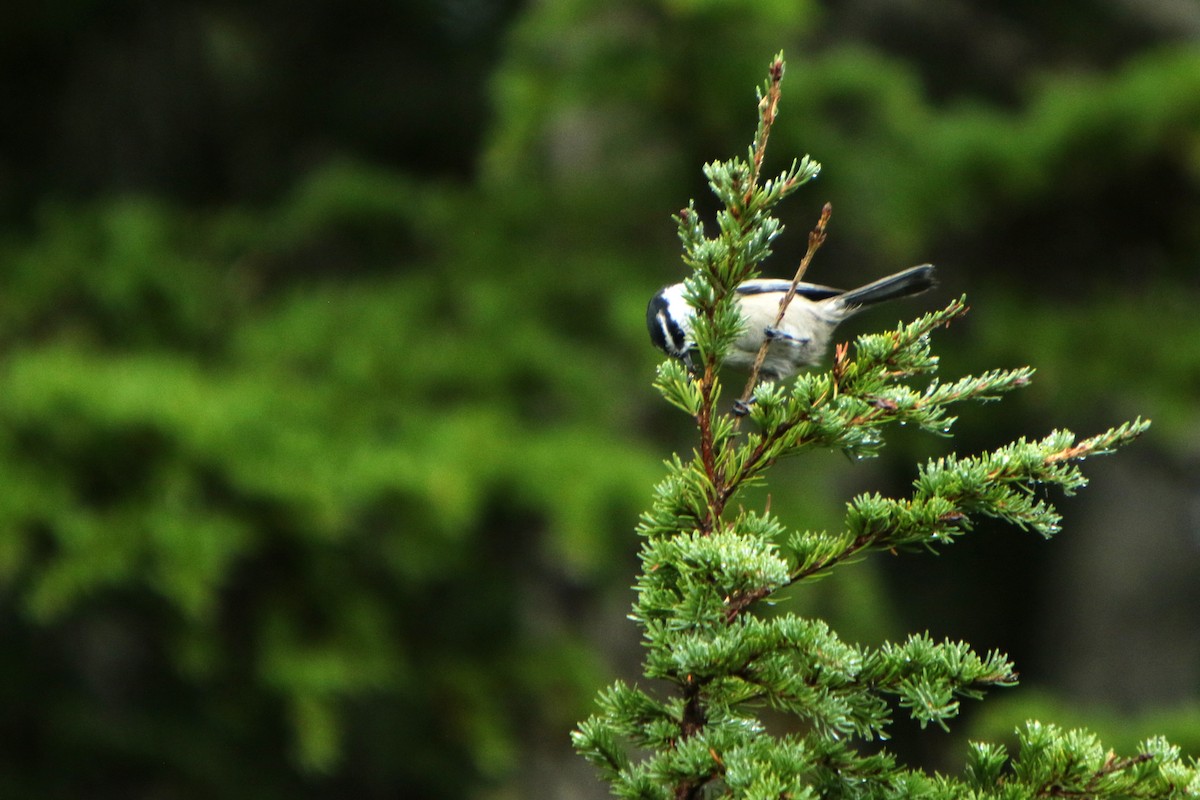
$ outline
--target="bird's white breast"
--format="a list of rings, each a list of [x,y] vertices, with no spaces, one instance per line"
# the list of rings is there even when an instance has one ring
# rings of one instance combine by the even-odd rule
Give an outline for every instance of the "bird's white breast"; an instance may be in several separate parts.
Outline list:
[[[818,364],[824,356],[834,327],[839,320],[828,303],[814,302],[798,295],[791,300],[783,319],[776,328],[787,337],[780,337],[770,345],[763,366],[764,372],[782,378],[792,375],[801,367]],[[783,293],[770,292],[739,296],[739,305],[749,325],[726,358],[726,362],[735,368],[750,369],[765,335],[765,330],[774,324]]]

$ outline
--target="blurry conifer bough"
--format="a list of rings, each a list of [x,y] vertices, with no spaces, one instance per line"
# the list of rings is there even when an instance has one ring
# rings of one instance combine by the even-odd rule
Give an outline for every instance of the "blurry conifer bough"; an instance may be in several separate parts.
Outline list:
[[[1132,753],[1117,755],[1086,731],[1029,721],[1017,731],[1014,752],[997,744],[971,743],[961,776],[925,773],[864,742],[887,738],[893,712],[946,728],[963,698],[980,699],[988,688],[1016,684],[1015,668],[1002,653],[978,654],[968,644],[913,635],[902,642],[868,647],[843,642],[825,622],[788,613],[779,603],[770,615],[758,613],[781,589],[812,581],[871,552],[937,548],[968,532],[978,516],[998,518],[1049,537],[1059,530],[1060,518],[1040,487],[1057,487],[1068,494],[1086,484],[1078,462],[1127,444],[1149,426],[1139,419],[1083,440],[1064,430],[973,456],[946,455],[920,467],[910,498],[861,495],[848,502],[843,529],[833,532],[791,531],[769,512],[736,504],[743,487],[764,481],[767,470],[780,458],[814,448],[836,448],[858,459],[877,453],[885,425],[906,424],[947,436],[954,402],[989,399],[1029,383],[1032,369],[995,370],[942,383],[930,345],[931,334],[967,312],[963,299],[885,333],[867,335],[836,349],[829,369],[754,388],[747,424],[722,409],[721,356],[740,333],[733,288],[756,275],[780,227],[772,208],[815,175],[819,165],[805,157],[771,180],[760,175],[767,140],[778,109],[784,64],[778,56],[759,95],[759,123],[747,158],[705,165],[710,187],[723,205],[713,226],[702,223],[693,204],[676,217],[688,267],[687,296],[693,308],[694,370],[670,359],[659,367],[655,386],[666,400],[696,419],[698,442],[690,461],[675,455],[639,525],[642,564],[632,616],[644,633],[646,687],[618,682],[599,693],[597,711],[572,733],[573,744],[622,798],[997,798],[1200,798],[1198,766],[1161,738],[1145,741]],[[794,718],[784,734],[763,724],[763,709]],[[806,260],[824,236],[823,222]]]

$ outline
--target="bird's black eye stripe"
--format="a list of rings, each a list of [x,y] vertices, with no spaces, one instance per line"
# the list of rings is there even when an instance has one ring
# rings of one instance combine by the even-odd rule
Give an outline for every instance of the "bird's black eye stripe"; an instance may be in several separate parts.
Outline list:
[[[668,301],[659,294],[651,300],[647,310],[647,326],[652,343],[658,348],[671,355],[681,357],[685,352],[686,344],[686,334],[680,325],[674,321],[668,311]]]
[[[680,355],[685,351],[686,345],[686,335],[680,326],[664,311],[658,315],[660,323],[664,336],[669,338],[672,346],[672,350],[675,354]]]
[[[652,343],[661,350],[668,351],[668,339],[660,320],[660,316],[665,314],[666,302],[662,295],[656,295],[651,300],[647,308],[647,327]]]

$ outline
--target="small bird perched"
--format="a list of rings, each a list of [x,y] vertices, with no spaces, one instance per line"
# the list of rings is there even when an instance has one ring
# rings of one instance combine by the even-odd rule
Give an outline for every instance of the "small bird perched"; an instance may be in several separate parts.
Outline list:
[[[865,306],[922,293],[935,285],[934,266],[927,264],[911,268],[848,291],[801,281],[778,327],[773,327],[781,301],[791,286],[791,281],[779,279],[756,279],[743,282],[735,290],[740,310],[747,322],[747,328],[725,356],[725,363],[738,369],[750,371],[764,337],[771,341],[760,373],[765,380],[786,379],[802,367],[817,365],[825,354],[835,327]],[[652,343],[669,355],[690,364],[690,354],[694,348],[691,332],[693,310],[684,299],[684,283],[666,286],[652,298],[647,309],[647,325]]]

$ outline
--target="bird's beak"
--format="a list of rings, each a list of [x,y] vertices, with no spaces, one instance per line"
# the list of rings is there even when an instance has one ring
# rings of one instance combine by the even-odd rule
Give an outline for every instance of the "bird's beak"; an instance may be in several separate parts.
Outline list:
[[[697,372],[697,367],[693,357],[693,351],[688,349],[680,358],[689,372],[694,376]]]

